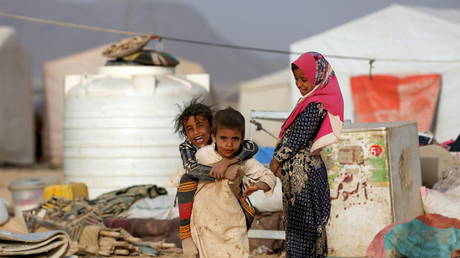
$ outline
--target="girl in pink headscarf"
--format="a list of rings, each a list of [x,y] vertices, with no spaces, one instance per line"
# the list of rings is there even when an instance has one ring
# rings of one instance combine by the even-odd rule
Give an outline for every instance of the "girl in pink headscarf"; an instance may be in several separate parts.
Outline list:
[[[302,96],[281,129],[279,136],[280,140],[276,148],[270,167],[276,176],[280,177],[283,184],[283,198],[284,210],[287,216],[286,243],[287,257],[325,257],[327,253],[325,228],[330,214],[330,195],[326,168],[321,158],[318,154],[322,147],[337,141],[341,130],[343,119],[343,100],[335,74],[327,60],[321,54],[314,52],[309,52],[302,55],[292,63],[292,70],[296,81],[296,85]]]

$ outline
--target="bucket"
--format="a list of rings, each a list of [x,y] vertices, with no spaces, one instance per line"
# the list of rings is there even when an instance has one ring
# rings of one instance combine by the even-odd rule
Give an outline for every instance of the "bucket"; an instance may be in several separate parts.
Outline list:
[[[38,205],[43,201],[43,195],[44,187],[50,183],[46,180],[38,178],[19,178],[21,179],[16,179],[11,182],[8,188],[12,195],[15,216],[22,216],[22,211],[27,210],[34,208]]]

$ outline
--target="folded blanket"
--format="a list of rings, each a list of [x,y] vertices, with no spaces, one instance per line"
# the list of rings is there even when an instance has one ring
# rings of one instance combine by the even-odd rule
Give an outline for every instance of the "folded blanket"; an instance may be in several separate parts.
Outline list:
[[[23,234],[19,234],[6,231],[0,231],[0,257],[14,257],[18,256],[37,257],[43,257],[56,258],[63,257],[67,252],[70,246],[70,237],[63,231],[52,231],[36,233]]]

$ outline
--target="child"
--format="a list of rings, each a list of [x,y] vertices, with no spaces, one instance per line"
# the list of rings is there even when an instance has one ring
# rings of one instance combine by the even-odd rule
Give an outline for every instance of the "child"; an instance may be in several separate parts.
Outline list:
[[[254,159],[249,159],[240,163],[240,169],[243,175],[247,176],[252,183],[251,190],[235,194],[232,190],[232,185],[240,185],[241,178],[233,182],[227,179],[219,180],[212,182],[200,181],[195,195],[191,223],[192,238],[198,249],[199,257],[203,258],[212,257],[233,257],[238,258],[249,257],[249,244],[244,213],[238,200],[256,190],[264,190],[269,197],[276,183],[276,179],[272,172]],[[229,107],[216,113],[212,125],[211,136],[214,143],[200,149],[196,154],[197,161],[202,164],[213,164],[224,158],[232,159],[241,147],[244,137],[244,130],[245,126],[244,117],[237,111]]]
[[[182,136],[186,136],[186,139],[179,147],[184,168],[186,173],[181,176],[177,194],[179,206],[180,222],[179,234],[182,241],[183,252],[185,256],[193,256],[197,254],[197,250],[191,238],[190,224],[190,220],[193,204],[193,200],[199,180],[203,180],[212,182],[217,178],[222,178],[225,176],[230,179],[234,179],[237,171],[233,169],[225,173],[226,169],[232,164],[242,160],[248,159],[255,155],[258,149],[255,143],[248,141],[244,141],[241,149],[235,157],[223,159],[220,161],[209,166],[198,164],[195,158],[195,154],[199,148],[212,143],[211,134],[212,113],[210,108],[194,99],[175,119],[175,128]],[[244,199],[240,200],[241,205],[244,209],[248,228],[253,220],[254,210]]]

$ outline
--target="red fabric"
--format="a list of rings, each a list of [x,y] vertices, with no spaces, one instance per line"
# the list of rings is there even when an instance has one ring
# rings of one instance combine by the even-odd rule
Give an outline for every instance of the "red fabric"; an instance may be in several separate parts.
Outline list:
[[[385,257],[385,253],[384,242],[385,244],[384,238],[387,233],[394,227],[399,224],[409,222],[407,221],[401,221],[403,222],[399,222],[391,224],[387,226],[380,231],[379,231],[371,242],[367,249],[366,253],[366,257],[373,258]]]
[[[371,79],[367,76],[356,76],[351,78],[351,89],[356,121],[365,123],[374,122],[401,121],[417,121],[419,131],[426,131],[430,129],[434,116],[441,83],[441,76],[438,74],[431,74],[427,75],[415,75],[402,78],[390,75],[373,75]]]
[[[179,204],[179,209],[180,219],[189,219],[191,216],[193,204],[193,202],[189,202],[187,203]]]
[[[443,216],[439,214],[424,214],[426,215],[421,215],[416,218],[417,219],[421,221],[425,224],[432,227],[444,229],[451,228],[453,227],[460,230],[460,220],[453,218]]]
[[[297,65],[307,78],[315,87],[320,84],[326,82],[326,83],[318,88],[312,93],[306,97],[300,100],[284,123],[279,134],[280,139],[283,135],[284,131],[293,123],[295,119],[310,103],[315,102],[323,104],[323,107],[330,113],[339,117],[342,122],[344,109],[343,99],[337,79],[333,71],[328,78],[321,78],[322,73],[318,69],[322,68],[318,65],[325,65],[328,69],[332,69],[329,64],[322,55],[312,52],[307,52],[300,56],[300,57],[292,63]],[[328,134],[333,133],[332,127],[331,127],[329,115],[327,115],[323,122],[317,135],[315,141],[321,137]]]
[[[385,235],[397,225],[403,223],[408,223],[411,221],[404,221],[400,222],[394,223],[387,226],[380,231],[376,235],[368,247],[366,253],[366,257],[372,258],[376,258],[385,257]],[[445,217],[441,215],[437,214],[426,214],[416,217],[415,219],[419,220],[430,227],[443,229],[452,228],[460,229],[460,220],[453,218]],[[419,234],[420,234],[420,230],[419,232],[413,232]]]
[[[140,219],[135,218],[131,219],[121,218],[115,218],[111,219],[105,219],[104,222],[105,225],[110,228],[122,228],[129,232],[132,236],[142,238],[142,240],[156,242],[163,241],[169,243],[175,243],[177,247],[181,247],[181,242],[178,231],[180,222],[179,223],[179,219],[166,220],[146,219]]]

